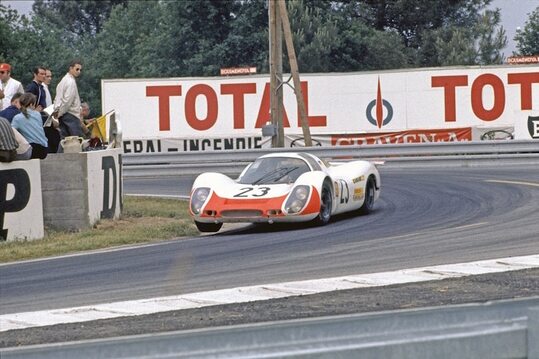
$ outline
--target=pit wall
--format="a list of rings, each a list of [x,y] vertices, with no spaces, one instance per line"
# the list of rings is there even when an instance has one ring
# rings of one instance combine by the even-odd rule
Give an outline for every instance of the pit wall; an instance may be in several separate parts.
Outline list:
[[[16,161],[11,163],[0,163],[0,240],[5,241],[42,239],[44,235],[44,227],[59,230],[80,230],[90,228],[101,219],[110,218],[119,218],[122,208],[122,192],[121,149],[109,149],[111,150],[58,154],[49,154],[45,160]]]

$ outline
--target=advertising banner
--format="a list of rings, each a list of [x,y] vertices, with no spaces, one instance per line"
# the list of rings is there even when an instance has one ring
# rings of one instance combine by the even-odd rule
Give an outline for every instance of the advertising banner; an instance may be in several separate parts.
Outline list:
[[[224,150],[243,150],[261,148],[267,148],[271,147],[271,137],[253,136],[251,137],[220,137],[212,138],[212,137],[180,139],[172,139],[168,138],[158,139],[130,140],[123,140],[123,150],[125,154],[134,153],[152,153],[175,152],[205,151]]]
[[[539,140],[539,111],[528,111],[518,115],[521,117],[515,126],[515,139],[524,140]]]
[[[395,132],[387,132],[351,135],[331,135],[331,143],[333,146],[352,145],[377,144],[391,144],[414,143],[450,142],[465,141],[472,141],[472,129],[468,127],[466,128],[419,130],[411,130]]]
[[[36,159],[27,161],[16,161],[9,163],[0,163],[0,241],[26,240],[41,239],[44,235],[44,227],[42,194],[40,164],[39,160]]]
[[[519,114],[539,107],[539,65],[506,65],[502,66],[444,68],[352,73],[301,74],[302,86],[311,135],[347,134],[403,131],[425,129],[446,129],[474,127],[514,127]],[[122,115],[123,138],[127,143],[126,153],[130,150],[135,152],[135,141],[182,140],[174,148],[183,151],[200,151],[202,146],[187,146],[183,141],[192,139],[207,140],[239,138],[261,137],[261,128],[270,120],[269,83],[268,74],[220,78],[184,78],[102,80],[103,113],[114,110]],[[286,135],[302,135],[302,130],[298,118],[298,111],[293,90],[288,86],[284,86],[284,126]],[[203,150],[217,149],[219,145],[213,142]],[[167,151],[162,145],[159,152]]]

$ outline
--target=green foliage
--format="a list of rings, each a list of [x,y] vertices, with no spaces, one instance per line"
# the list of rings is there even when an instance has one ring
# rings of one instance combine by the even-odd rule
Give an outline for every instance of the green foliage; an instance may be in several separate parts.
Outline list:
[[[477,21],[472,27],[466,28],[458,27],[453,25],[439,29],[433,32],[433,36],[430,40],[434,40],[434,52],[437,61],[435,63],[443,66],[460,65],[479,65],[498,64],[503,63],[503,57],[500,51],[506,46],[507,42],[504,28],[496,28],[500,21],[499,11],[486,11],[484,14],[479,16]]]
[[[306,6],[302,0],[293,0],[288,2],[288,13],[291,26],[294,30],[294,34],[293,40],[298,60],[299,66],[304,72],[325,72],[331,69],[330,55],[335,45],[335,40],[338,36],[337,27],[328,13],[319,8]],[[288,65],[287,61],[283,61],[284,65]],[[290,67],[285,66],[285,71]]]
[[[235,14],[236,15],[232,22],[228,37],[224,40],[225,56],[222,63],[224,67],[256,66],[261,73],[269,73],[269,58],[268,10],[266,0],[248,0],[243,2]]]
[[[515,55],[535,55],[539,54],[539,5],[529,16],[523,29],[518,29],[516,35],[514,39],[517,43],[518,53]]]
[[[98,1],[86,0],[35,0],[32,7],[35,15],[57,28],[64,29],[71,39],[76,39],[77,37],[92,36],[100,32],[104,24],[107,20],[114,6],[119,5],[125,5],[128,0],[102,0]]]
[[[477,43],[478,58],[475,62],[482,65],[497,64],[501,64],[504,60],[501,50],[507,46],[507,38],[503,27],[497,27],[500,23],[500,14],[499,9],[495,11],[486,11],[479,19],[478,23],[473,27],[475,36],[474,37]]]
[[[490,4],[492,0],[440,0],[436,1],[420,0],[396,0],[392,1],[362,0],[362,6],[355,6],[355,12],[371,26],[380,31],[397,33],[401,37],[406,48],[404,52],[408,57],[408,64],[415,66],[465,65],[478,64],[497,64],[503,61],[501,51],[506,45],[505,33],[502,28],[498,28],[500,20],[498,11],[487,11],[482,15],[482,11]]]
[[[294,43],[298,59],[299,67],[302,72],[322,72],[351,71],[398,68],[407,66],[404,46],[401,39],[393,32],[379,31],[367,25],[356,13],[358,7],[351,7],[351,3],[336,4],[331,2],[320,0],[315,2],[299,0],[288,1],[289,16],[294,36]],[[285,70],[289,68],[284,60]]]
[[[16,11],[12,9],[5,6],[0,2],[0,61],[7,61],[7,59],[12,58],[14,54],[14,50],[16,49],[16,37],[12,35],[16,34],[16,29],[14,25],[19,21],[19,16]]]

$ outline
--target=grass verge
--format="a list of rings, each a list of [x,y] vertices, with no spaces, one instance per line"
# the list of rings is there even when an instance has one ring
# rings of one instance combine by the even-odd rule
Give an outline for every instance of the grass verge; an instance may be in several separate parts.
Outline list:
[[[188,202],[171,199],[126,196],[123,201],[124,205],[123,212],[119,220],[103,220],[97,223],[93,228],[76,232],[55,231],[47,230],[45,237],[41,240],[4,242],[0,242],[0,263],[45,257],[132,244],[156,242],[184,236],[193,236],[199,234],[189,216]]]

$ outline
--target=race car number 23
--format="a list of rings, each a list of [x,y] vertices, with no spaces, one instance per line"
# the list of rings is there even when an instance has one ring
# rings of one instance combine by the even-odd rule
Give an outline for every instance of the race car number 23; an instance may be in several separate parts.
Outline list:
[[[269,192],[270,188],[271,187],[259,187],[255,188],[251,187],[244,187],[246,188],[241,188],[239,193],[236,194],[232,197],[251,197],[249,196],[256,197],[260,197],[264,196]]]

